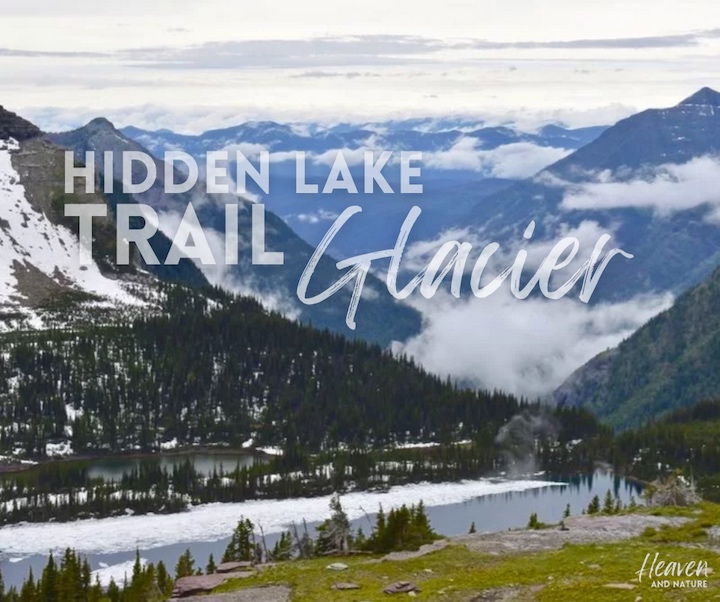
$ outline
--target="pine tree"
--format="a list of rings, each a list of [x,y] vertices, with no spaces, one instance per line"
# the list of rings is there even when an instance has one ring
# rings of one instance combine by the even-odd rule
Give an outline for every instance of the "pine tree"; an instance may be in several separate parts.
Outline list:
[[[587,510],[587,514],[596,514],[600,512],[600,500],[598,495],[595,495],[592,499],[588,506]]]
[[[39,584],[36,584],[33,573],[32,568],[31,568],[27,579],[24,583],[21,588],[20,595],[20,602],[34,602],[37,600],[38,592],[38,588]]]
[[[208,562],[206,566],[206,574],[210,575],[215,573],[217,569],[212,552],[209,557]]]
[[[171,594],[174,585],[172,577],[168,573],[167,569],[163,561],[159,561],[156,568],[157,582],[158,587],[163,595],[167,597]]]
[[[234,562],[251,561],[255,559],[254,532],[254,524],[248,519],[241,517],[234,531],[230,541],[222,557],[222,562]]]
[[[58,578],[56,565],[52,553],[49,556],[48,562],[42,574],[40,585],[40,595],[43,602],[58,602]]]
[[[175,578],[178,579],[185,577],[194,575],[194,566],[195,562],[189,549],[187,549],[178,559],[175,569]]]
[[[114,578],[111,578],[107,590],[107,596],[110,602],[120,602],[121,598],[121,592],[119,587],[115,582]]]
[[[604,501],[603,508],[602,512],[609,515],[614,513],[615,505],[613,497],[611,491],[607,490]]]
[[[474,520],[471,524],[468,534],[474,534],[477,532],[475,523]]]
[[[527,526],[528,529],[538,529],[540,524],[539,522],[537,513],[532,513],[530,516]]]
[[[342,507],[339,496],[335,495],[331,499],[330,503],[331,517],[317,527],[318,534],[316,545],[319,553],[323,554],[336,553],[343,553],[349,551],[350,537],[351,532],[349,518]]]
[[[292,536],[290,532],[283,532],[279,540],[275,544],[270,554],[273,561],[283,561],[290,560],[292,556]]]

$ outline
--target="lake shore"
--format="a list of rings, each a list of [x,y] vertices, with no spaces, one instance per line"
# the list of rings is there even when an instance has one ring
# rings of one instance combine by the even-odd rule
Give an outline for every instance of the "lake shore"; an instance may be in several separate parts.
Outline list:
[[[60,457],[47,457],[21,461],[0,462],[0,476],[4,474],[12,474],[31,471],[53,464],[67,464],[105,460],[141,460],[153,458],[168,458],[188,456],[195,454],[209,454],[221,456],[242,456],[267,459],[274,455],[260,450],[254,450],[222,446],[206,446],[186,447],[169,450],[142,451],[132,450],[113,452],[101,452],[85,453]]]

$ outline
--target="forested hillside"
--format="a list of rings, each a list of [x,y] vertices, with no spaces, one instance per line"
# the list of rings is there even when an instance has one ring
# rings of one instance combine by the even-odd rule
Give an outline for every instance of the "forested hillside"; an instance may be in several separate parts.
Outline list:
[[[114,324],[4,335],[0,342],[0,447],[6,452],[20,447],[28,456],[43,456],[50,446],[68,442],[76,452],[95,450],[156,450],[162,442],[176,440],[178,445],[221,444],[238,446],[252,438],[257,445],[279,445],[289,452],[298,446],[311,451],[343,444],[359,446],[406,440],[433,439],[442,442],[486,433],[491,440],[501,425],[520,409],[520,401],[504,394],[458,390],[448,382],[424,372],[409,359],[396,357],[376,346],[305,327],[263,310],[256,302],[215,291],[208,297],[184,289],[167,287],[165,311]]]
[[[596,357],[570,377],[555,394],[555,400],[560,403],[585,407],[612,425],[622,428],[637,426],[672,410],[690,406],[704,399],[716,397],[720,388],[720,372],[717,368],[720,357],[720,269],[708,279],[678,299],[672,308],[653,319],[615,349]]]
[[[696,479],[703,498],[720,501],[720,401],[704,401],[692,407],[675,411],[664,418],[637,430],[624,433],[617,437],[614,443],[613,461],[618,468],[639,478],[650,480],[669,470],[681,470],[687,478]]]

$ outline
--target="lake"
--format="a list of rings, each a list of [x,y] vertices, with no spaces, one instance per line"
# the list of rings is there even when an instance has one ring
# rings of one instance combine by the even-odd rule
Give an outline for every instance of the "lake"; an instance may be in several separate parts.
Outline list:
[[[133,455],[89,458],[85,459],[66,459],[48,462],[26,469],[22,473],[31,473],[42,477],[44,471],[54,471],[58,466],[62,466],[69,471],[86,471],[89,477],[95,479],[100,478],[117,481],[137,470],[142,466],[154,464],[171,472],[174,467],[190,462],[198,472],[208,475],[212,474],[215,469],[219,472],[222,467],[226,471],[234,470],[237,466],[244,467],[252,466],[256,462],[266,462],[266,457],[251,454],[247,452],[228,450],[205,450],[197,451],[164,452],[152,455]],[[0,474],[0,479],[14,477],[17,473],[10,472],[5,474]]]
[[[260,459],[248,453],[228,451],[204,451],[197,452],[161,454],[156,456],[119,457],[96,459],[87,461],[88,475],[92,478],[101,478],[118,481],[123,477],[151,461],[157,463],[162,468],[172,472],[174,467],[179,466],[189,461],[199,473],[211,475],[215,469],[219,472],[221,468],[227,471],[234,470],[236,466],[245,467],[251,466]]]
[[[160,516],[133,516],[76,522],[13,526],[0,529],[0,566],[7,585],[19,584],[31,568],[37,576],[46,562],[47,550],[70,546],[87,555],[94,571],[100,569],[104,580],[111,574],[121,578],[126,570],[129,574],[136,549],[140,550],[141,557],[152,562],[163,560],[171,571],[179,555],[186,549],[190,549],[198,566],[204,567],[210,554],[219,560],[227,544],[232,528],[242,514],[264,527],[268,546],[272,546],[280,531],[293,521],[307,519],[312,528],[328,514],[327,506],[328,498],[301,498],[292,500],[259,500],[237,504],[213,504],[197,507],[186,513]],[[525,526],[531,513],[536,512],[540,521],[554,523],[560,520],[566,505],[570,504],[572,514],[579,514],[596,494],[602,499],[609,490],[627,504],[632,496],[639,501],[641,489],[638,484],[604,472],[574,477],[544,476],[522,480],[485,479],[455,483],[409,485],[381,493],[355,492],[341,498],[355,528],[362,526],[366,534],[380,503],[385,510],[403,503],[415,503],[423,499],[433,526],[438,533],[451,536],[466,533],[473,521],[478,531],[496,531]]]

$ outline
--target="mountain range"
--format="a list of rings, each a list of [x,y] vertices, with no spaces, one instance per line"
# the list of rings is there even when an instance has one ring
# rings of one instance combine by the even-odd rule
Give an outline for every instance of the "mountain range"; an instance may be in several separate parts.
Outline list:
[[[532,140],[533,145],[549,147],[560,139],[574,139],[580,148],[525,180],[492,179],[466,171],[431,170],[431,181],[465,199],[447,210],[457,228],[475,228],[484,238],[502,241],[518,238],[531,219],[537,223],[534,241],[542,243],[592,223],[591,232],[610,231],[616,244],[635,255],[633,260],[609,265],[594,302],[631,299],[652,293],[671,292],[681,297],[669,311],[657,317],[617,348],[606,351],[575,372],[553,396],[559,404],[587,407],[616,426],[631,426],[714,394],[718,383],[715,379],[717,294],[720,283],[720,232],[714,212],[720,198],[709,185],[719,168],[715,161],[720,148],[720,94],[706,87],[671,108],[645,110],[611,127],[577,131],[544,128]],[[141,141],[150,145],[162,175],[161,150],[183,142],[185,149],[201,155],[215,144],[261,144],[276,152],[303,144],[313,154],[340,144],[359,145],[382,128],[337,126],[322,131],[274,124],[248,124],[195,137],[184,137],[168,132],[118,131],[109,121],[99,118],[74,131],[47,135],[21,117],[0,110],[0,188],[7,211],[0,223],[0,244],[8,258],[2,300],[6,330],[23,321],[34,323],[50,301],[62,311],[66,302],[144,308],[157,282],[174,281],[198,287],[210,282],[267,299],[293,299],[297,280],[313,249],[278,214],[267,213],[268,249],[285,251],[286,266],[252,266],[246,257],[232,274],[204,273],[188,259],[176,267],[143,265],[138,259],[122,270],[113,264],[115,233],[112,215],[119,202],[142,202],[153,206],[159,213],[181,215],[188,201],[194,200],[202,225],[221,233],[224,199],[209,194],[166,196],[160,183],[136,198],[122,193],[62,195],[62,148],[73,149],[80,160],[86,151],[146,150]],[[349,332],[343,324],[350,291],[312,308],[281,306],[285,313],[317,326],[387,345],[418,333],[421,319],[413,309],[395,303],[372,276],[367,283],[371,294],[361,302],[357,333]],[[73,222],[61,216],[64,202],[107,202],[111,217],[96,226],[95,263],[85,271],[72,268],[77,247]],[[404,140],[418,140],[431,153],[487,128],[457,130],[450,136],[444,125],[426,122]],[[529,135],[493,128],[483,144],[500,148]],[[499,187],[478,201],[465,185],[470,177]],[[334,263],[329,257],[320,265],[318,287],[338,279]],[[382,133],[403,149],[400,132],[407,133],[407,121]],[[249,223],[249,199],[230,199],[241,206],[241,237]],[[169,248],[171,232],[163,232],[152,239],[159,256]],[[395,209],[374,213],[384,227],[399,215]],[[446,222],[436,219],[425,236],[437,236]],[[441,213],[445,204],[436,199],[432,205]],[[120,173],[102,174],[118,181]],[[474,206],[458,218],[471,202]]]
[[[234,203],[239,206],[238,221],[240,251],[238,265],[217,269],[213,266],[203,272],[211,284],[223,286],[231,290],[260,298],[268,306],[319,328],[327,328],[351,338],[361,338],[386,345],[395,340],[403,340],[420,331],[420,317],[416,311],[397,302],[391,296],[378,294],[382,285],[372,275],[368,275],[366,296],[362,300],[357,317],[357,330],[350,330],[344,322],[352,291],[344,289],[320,305],[304,306],[296,297],[297,282],[315,249],[302,239],[278,216],[268,211],[265,216],[266,249],[273,251],[283,251],[285,261],[284,265],[253,265],[250,254],[251,201],[232,195],[206,194],[202,183],[186,194],[165,194],[163,181],[164,165],[159,157],[156,161],[158,177],[149,191],[129,197],[120,192],[109,195],[114,202],[138,202],[149,205],[158,213],[161,230],[168,224],[171,229],[163,231],[169,238],[173,236],[172,224],[177,224],[191,201],[205,232],[214,231],[215,240],[224,240],[226,203]],[[58,146],[73,150],[78,161],[84,161],[86,151],[117,153],[118,158],[124,151],[135,151],[150,154],[148,150],[119,131],[106,119],[98,118],[81,128],[67,132],[46,135]],[[309,294],[314,295],[330,286],[341,276],[331,258],[323,255],[316,269]],[[103,178],[111,177],[120,182],[122,178],[122,162],[118,159],[114,163],[114,172],[110,175],[103,173],[104,164],[98,160]],[[166,248],[163,253],[157,253],[161,261],[168,252]]]
[[[194,135],[183,135],[166,130],[152,131],[127,126],[120,131],[160,157],[165,151],[182,149],[201,162],[208,151],[239,149],[254,161],[261,150],[270,152],[272,164],[269,193],[265,193],[251,181],[249,190],[312,246],[318,244],[337,215],[350,205],[360,205],[364,213],[344,226],[342,235],[333,240],[330,250],[339,257],[372,251],[393,246],[399,228],[411,207],[417,205],[424,211],[413,231],[414,240],[431,239],[463,217],[480,200],[503,189],[595,139],[605,128],[601,126],[573,129],[557,125],[547,125],[530,133],[509,125],[495,126],[472,120],[454,119],[414,119],[408,120],[326,126],[315,124],[282,124],[274,122],[251,122]],[[389,151],[394,154],[382,172],[393,189],[399,191],[399,152],[416,151],[423,152],[422,173],[417,180],[423,184],[423,194],[406,195],[364,192],[363,187],[363,151]],[[306,152],[306,182],[322,187],[338,151],[343,151],[355,181],[361,183],[357,195],[339,189],[330,195],[296,193],[295,152]]]
[[[458,227],[475,226],[486,239],[502,241],[519,240],[531,219],[536,221],[534,242],[554,240],[590,224],[596,232],[612,232],[614,244],[634,255],[634,260],[610,264],[594,297],[595,301],[628,299],[637,295],[668,291],[680,293],[708,276],[720,262],[720,235],[715,210],[720,197],[711,187],[713,175],[720,173],[716,157],[720,150],[720,94],[705,87],[672,108],[647,110],[620,121],[585,146],[541,171],[535,176],[483,199],[457,223]]]
[[[478,140],[483,149],[494,149],[504,145],[523,142],[549,147],[578,149],[594,139],[607,128],[599,126],[572,129],[556,124],[547,125],[534,132],[525,132],[507,125],[488,125],[478,120],[451,120],[414,119],[360,124],[340,124],[329,126],[309,123],[299,124],[283,124],[272,121],[246,122],[235,126],[207,131],[196,135],[179,134],[167,129],[153,131],[130,126],[121,129],[122,133],[138,142],[157,155],[171,148],[181,148],[197,158],[208,152],[239,144],[257,144],[272,152],[302,151],[319,154],[340,149],[356,149],[367,145],[368,139],[374,139],[377,146],[388,149],[430,152],[449,149],[462,138],[469,137]]]

